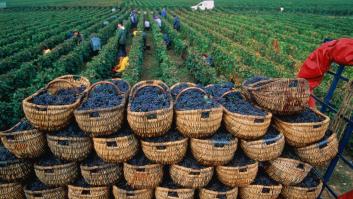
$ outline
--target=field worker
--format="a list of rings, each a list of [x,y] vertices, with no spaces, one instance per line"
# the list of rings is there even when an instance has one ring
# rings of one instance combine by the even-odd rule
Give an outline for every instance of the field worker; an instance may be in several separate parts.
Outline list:
[[[121,56],[125,57],[126,55],[126,37],[127,31],[126,33],[125,27],[124,27],[122,22],[119,22],[118,24],[118,28],[117,33],[119,46],[118,47],[118,54],[119,58]]]
[[[166,33],[163,34],[163,39],[168,50],[169,48],[170,50],[171,45],[171,41],[168,34]]]
[[[173,26],[175,30],[180,31],[180,20],[178,16],[174,15],[174,17]]]
[[[73,37],[73,33],[74,32],[71,31],[67,32],[66,37],[66,39],[71,39]]]
[[[117,73],[121,73],[126,69],[129,64],[129,59],[126,55],[126,57],[123,57],[119,58],[119,60],[118,64],[113,70],[113,72]]]
[[[101,40],[96,34],[92,34],[91,37],[90,43],[92,52],[93,52],[93,55],[97,55],[101,49]]]
[[[167,13],[166,8],[163,8],[161,12],[161,16],[165,18],[166,16],[167,18]]]
[[[76,41],[77,45],[78,45],[83,41],[83,37],[79,31],[75,31],[74,30],[73,37]]]
[[[144,29],[147,31],[151,30],[150,29],[150,22],[148,20],[144,20]]]
[[[132,10],[130,14],[131,28],[133,29],[137,27],[137,24],[138,22],[136,10]]]
[[[159,27],[160,29],[162,27],[162,23],[161,19],[157,16],[154,16],[154,20],[157,24]]]
[[[210,66],[214,66],[213,58],[207,54],[202,54],[202,58],[205,62],[206,64]]]

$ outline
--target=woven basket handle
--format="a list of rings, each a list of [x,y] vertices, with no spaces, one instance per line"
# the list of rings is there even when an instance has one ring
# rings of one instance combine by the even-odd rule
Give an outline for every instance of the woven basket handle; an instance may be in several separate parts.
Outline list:
[[[213,142],[213,146],[217,148],[223,148],[229,144],[229,140],[221,141],[215,140],[211,141]]]
[[[64,84],[68,85],[67,89],[68,88],[72,87],[70,88],[76,89],[77,93],[79,93],[79,91],[77,87],[69,81],[64,79],[54,79],[54,80],[48,83],[45,87],[45,89],[49,91],[50,93],[54,94],[60,89],[64,89],[62,88],[63,87],[59,88],[54,87],[58,84]]]
[[[127,191],[126,196],[131,197],[135,196],[135,193],[133,192],[128,192]]]
[[[177,102],[181,95],[187,91],[190,90],[196,90],[206,95],[208,94],[202,89],[197,87],[190,87],[188,88],[187,88],[183,90],[176,96],[175,101],[176,102]]]
[[[216,198],[219,199],[227,199],[227,195],[223,193],[219,194],[217,194]]]
[[[98,173],[100,171],[98,167],[96,166],[92,166],[94,167],[90,167],[89,173],[92,174]]]
[[[54,173],[54,169],[50,168],[46,169],[44,169],[44,173],[49,174],[50,174]]]
[[[89,190],[82,190],[81,195],[90,195],[91,193],[91,191]]]
[[[306,191],[307,193],[314,192],[316,191],[316,188],[310,188]]]
[[[298,163],[298,164],[296,168],[303,170],[305,170],[305,166],[304,163]]]
[[[99,85],[107,84],[112,86],[117,95],[123,94],[116,85],[111,82],[107,81],[101,81],[96,83],[92,85],[91,85],[87,92],[87,96],[90,96],[90,94],[94,88],[98,86]]]
[[[281,134],[278,134],[280,135],[270,139],[265,139],[264,142],[266,145],[269,145],[274,143],[280,139],[282,138]]]
[[[155,146],[156,150],[159,151],[166,151],[167,147],[168,146],[162,145],[159,145]]]
[[[107,147],[110,148],[116,148],[118,145],[116,141],[107,141],[106,144]]]
[[[141,91],[141,89],[149,86],[153,87],[157,87],[158,88],[164,93],[168,92],[164,89],[164,88],[159,85],[155,84],[146,84],[142,85],[136,88],[132,91],[130,95],[130,99],[136,98],[135,97],[135,96],[140,89]]]
[[[55,79],[61,79],[72,78],[73,80],[77,80],[76,81],[81,79],[82,77],[78,75],[65,75],[61,76]]]
[[[243,173],[248,171],[248,166],[242,166],[244,167],[240,167],[239,170],[240,173]]]
[[[190,170],[189,175],[192,175],[197,176],[201,174],[201,172],[199,171],[191,171]]]
[[[267,187],[263,187],[261,192],[264,193],[270,193],[270,191],[271,189]]]
[[[174,90],[173,89],[181,84],[187,84],[189,88],[190,87],[196,87],[196,84],[191,82],[181,82],[174,84],[170,89],[170,90]]]
[[[43,194],[41,193],[32,193],[33,197],[38,198],[42,198],[43,196]]]
[[[319,146],[316,146],[320,149],[321,149],[325,148],[329,146],[328,144],[328,140],[327,139],[317,144]]]
[[[144,168],[135,168],[135,171],[138,172],[145,172],[147,170]]]
[[[178,192],[176,191],[168,191],[168,197],[172,197],[179,198]]]

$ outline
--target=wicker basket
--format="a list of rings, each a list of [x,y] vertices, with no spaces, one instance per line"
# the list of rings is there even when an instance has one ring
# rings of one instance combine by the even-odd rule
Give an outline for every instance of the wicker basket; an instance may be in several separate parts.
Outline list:
[[[245,199],[271,199],[278,198],[280,194],[282,189],[282,185],[280,184],[276,185],[267,186],[259,185],[247,185],[249,186],[239,188],[239,192],[240,198]]]
[[[169,89],[166,90],[167,86],[159,86],[165,84],[157,80],[149,82],[145,81],[141,82],[135,85],[132,89],[130,94],[127,115],[128,122],[133,131],[139,136],[144,137],[157,137],[162,135],[166,133],[171,127],[173,119],[173,102],[170,93]],[[154,111],[144,112],[133,112],[131,109],[131,104],[137,92],[141,89],[148,86],[159,87],[163,92],[168,93],[170,100],[170,104],[168,108],[166,108]]]
[[[238,113],[235,113],[228,111],[225,107],[223,117],[224,124],[227,130],[235,136],[239,138],[246,139],[255,139],[261,137],[266,134],[268,128],[271,122],[272,114],[273,113],[268,112],[266,116],[243,115]],[[222,97],[237,91],[228,91],[221,97],[224,98]]]
[[[138,141],[135,136],[133,134],[126,136],[122,137],[108,138],[93,138],[94,148],[98,156],[104,160],[104,161],[112,163],[116,163],[118,162],[120,163],[126,161],[130,159],[137,153],[138,149]]]
[[[170,87],[170,88],[172,95],[174,101],[176,97],[179,93],[177,93],[174,97],[173,93],[174,89],[175,89],[179,86],[183,84],[187,85],[189,87],[194,87],[198,86],[194,83],[190,82],[179,82],[175,84]],[[181,89],[180,93],[182,91]]]
[[[131,190],[125,190],[120,188],[116,186],[113,186],[113,194],[115,198],[116,199],[152,199],[153,197],[153,189],[149,189]]]
[[[1,140],[5,147],[13,154],[18,158],[36,158],[43,154],[46,148],[46,143],[44,135],[36,129],[33,129],[24,131],[10,132],[16,127],[22,123],[20,121],[19,123],[15,125],[15,126],[8,130],[3,132],[0,132]]]
[[[106,81],[102,81],[94,84],[88,89],[86,96],[82,103],[88,100],[90,94],[97,86],[105,84],[111,85],[114,89],[117,95],[123,95],[122,103],[117,106],[106,108],[102,108],[87,110],[80,110],[78,109],[74,111],[75,118],[78,124],[82,130],[94,137],[97,136],[108,135],[120,129],[124,118],[125,106],[127,98],[126,94],[122,93],[116,85],[110,82]]]
[[[241,146],[244,151],[246,155],[252,159],[260,161],[267,161],[275,159],[280,156],[284,148],[285,142],[285,140],[283,134],[279,134],[277,137],[267,140],[262,139],[260,140],[251,141],[241,140]]]
[[[317,199],[322,189],[323,184],[321,181],[320,184],[316,187],[311,188],[307,188],[296,186],[284,186],[281,193],[282,196],[287,199]]]
[[[90,83],[88,79],[86,77],[75,75],[66,75],[62,76],[55,79],[66,80],[68,81],[76,87],[79,87],[84,86],[87,90],[90,86]]]
[[[81,101],[81,97],[78,97],[76,101],[72,104],[68,105],[36,105],[31,102],[34,96],[38,95],[46,90],[54,94],[57,90],[67,88],[77,88],[78,93],[78,88],[68,81],[64,80],[56,79],[49,83],[45,88],[38,91],[32,95],[23,100],[22,104],[24,112],[26,117],[34,127],[40,130],[47,131],[54,131],[59,130],[67,126],[70,122],[73,116],[73,112],[79,105]]]
[[[76,163],[72,162],[70,163],[63,164],[61,165],[43,166],[35,164],[34,167],[35,173],[39,180],[48,186],[63,186],[67,185],[75,180],[78,175],[78,168]]]
[[[188,138],[185,138],[181,140],[159,143],[149,142],[141,140],[142,149],[147,158],[155,162],[162,164],[173,164],[178,162],[182,160],[186,153],[188,144]]]
[[[25,193],[27,199],[37,199],[41,198],[46,199],[64,199],[67,197],[67,193],[65,188],[61,187],[55,187],[57,188],[52,188],[44,190],[38,191],[34,191],[26,189],[26,188],[24,189]]]
[[[22,185],[19,183],[1,183],[0,186],[0,199],[24,199],[24,195]]]
[[[231,161],[237,148],[238,139],[234,138],[233,140],[227,141],[220,141],[208,139],[202,140],[204,139],[198,139],[192,138],[191,141],[191,150],[193,155],[201,164],[209,166],[215,166],[227,164],[230,160]]]
[[[84,166],[82,163],[80,167],[81,169],[81,173],[83,177],[87,183],[93,186],[108,186],[117,182],[120,177],[122,171],[120,166],[116,164],[107,163],[107,164],[96,166]]]
[[[87,157],[90,153],[92,149],[92,143],[90,138],[88,137],[64,137],[48,134],[47,135],[47,139],[48,145],[50,149],[53,154],[61,159],[69,161],[81,161]]]
[[[310,95],[309,84],[307,80],[300,78],[294,79],[278,78],[273,79],[260,81],[246,86],[246,80],[242,85],[243,89],[248,93],[247,96],[249,96],[260,106],[268,110],[274,114],[281,114],[286,115],[298,113],[304,110],[309,100]]]
[[[156,187],[161,183],[163,176],[163,166],[159,164],[153,164],[141,166],[137,166],[126,163],[124,163],[124,176],[127,182],[131,187],[139,189],[151,189]]]
[[[329,126],[330,118],[322,113],[315,109],[312,109],[313,111],[319,115],[319,116],[324,118],[324,120],[320,122],[310,123],[293,123],[285,122],[276,117],[275,116],[274,123],[275,127],[282,133],[284,134],[287,143],[293,146],[298,147],[303,147],[318,141],[323,138],[324,135]]]
[[[178,165],[172,165],[170,168],[170,175],[172,179],[175,183],[180,185],[184,187],[196,189],[197,188],[201,188],[205,186],[209,183],[212,178],[214,170],[213,167],[209,167],[201,169],[194,169],[188,168]]]
[[[214,191],[204,188],[201,189],[199,193],[199,198],[202,199],[215,199],[219,198],[226,199],[236,199],[238,194],[238,188],[236,187],[228,191],[224,192],[218,192]]]
[[[17,160],[9,162],[10,161],[0,161],[0,180],[7,181],[21,181],[27,178],[31,172],[32,168],[32,165],[28,162],[24,160],[20,159],[17,159]]]
[[[173,199],[177,198],[182,199],[194,199],[194,193],[195,191],[193,189],[183,188],[172,189],[163,187],[157,187],[155,191],[155,195],[156,199]]]
[[[175,110],[176,116],[176,124],[177,128],[184,136],[194,138],[200,138],[209,136],[213,134],[220,128],[223,114],[223,110],[222,105],[218,107],[209,109],[197,110]],[[201,89],[196,87],[191,87],[186,89],[185,89],[177,95],[175,102],[176,104],[181,95],[182,95],[189,90],[197,90],[207,95],[207,93]]]
[[[83,187],[72,185],[68,185],[68,198],[71,199],[109,199],[110,197],[110,190],[108,186],[100,187]]]
[[[301,160],[310,164],[314,166],[322,166],[329,162],[331,160],[337,155],[338,149],[338,141],[336,133],[332,133],[328,138],[321,141],[305,147],[298,148],[296,149],[297,153]]]
[[[255,161],[254,163],[244,166],[235,167],[233,166],[217,166],[216,168],[216,172],[219,180],[224,184],[228,186],[235,187],[243,187],[249,185],[253,182],[256,177],[258,170],[258,162]]]
[[[308,164],[298,160],[281,157],[278,158],[269,162],[269,166],[266,169],[266,173],[273,179],[278,182],[279,182],[284,185],[291,185],[300,183],[307,175],[313,167]]]

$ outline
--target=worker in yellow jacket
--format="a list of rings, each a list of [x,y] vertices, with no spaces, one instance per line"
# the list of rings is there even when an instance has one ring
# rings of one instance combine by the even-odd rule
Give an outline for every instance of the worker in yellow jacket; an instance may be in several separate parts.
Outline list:
[[[113,71],[117,73],[121,73],[125,70],[129,63],[129,59],[127,55],[126,57],[121,57],[118,64],[113,70]]]

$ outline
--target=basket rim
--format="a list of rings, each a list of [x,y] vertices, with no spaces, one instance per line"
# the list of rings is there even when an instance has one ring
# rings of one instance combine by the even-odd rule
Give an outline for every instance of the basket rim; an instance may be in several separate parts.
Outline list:
[[[171,91],[176,87],[180,85],[181,84],[186,84],[190,87],[195,87],[196,85],[196,84],[192,82],[186,82],[188,81],[184,82],[180,82],[173,84],[170,88]]]
[[[321,142],[322,142],[320,139],[319,141],[311,144],[310,145],[296,148],[297,151],[305,151],[310,150],[314,148],[317,148],[317,145]],[[337,135],[334,131],[330,136],[326,139],[328,144],[329,144],[335,141],[336,139],[338,142]]]
[[[266,84],[263,85],[258,87],[253,87],[260,83],[267,82],[271,83],[277,81],[287,81],[298,80],[303,81],[307,79],[301,78],[271,78],[267,80],[262,80],[249,85],[245,85],[245,82],[247,81],[242,82],[242,87],[248,90],[255,91],[261,89],[266,86],[268,85]],[[253,86],[250,86],[251,85]]]
[[[261,144],[263,143],[263,139],[257,140],[247,140],[241,139],[241,144],[248,146],[251,146]],[[279,143],[277,142],[282,140],[283,139],[284,141],[284,137],[283,133],[280,132],[275,138],[271,138],[274,139],[276,138],[277,140],[275,142],[268,145],[266,146],[270,146]]]
[[[130,164],[126,162],[124,162],[123,165],[124,168],[133,169],[137,169],[141,168],[148,169],[163,167],[163,165],[162,164],[154,163],[146,165],[140,166]]]
[[[72,137],[68,136],[62,137],[64,136],[59,136],[53,135],[48,133],[46,136],[50,141],[54,141],[58,140],[63,141],[61,140],[77,141],[90,141],[90,137]]]
[[[7,136],[0,136],[0,137],[3,142],[4,145],[5,143],[5,142],[9,144],[24,143],[43,137],[43,139],[45,139],[44,135],[42,133],[36,134],[38,133],[35,133],[29,137],[25,139],[22,138],[27,136],[22,136],[20,135],[16,138],[12,140],[11,139],[7,139]],[[16,136],[18,135],[14,135],[12,136]],[[6,141],[3,140],[6,139]]]
[[[101,186],[87,187],[83,187],[76,185],[71,184],[67,185],[68,189],[84,190],[96,190],[100,191],[98,190],[104,191],[109,190],[109,186]]]
[[[231,166],[221,165],[216,167],[216,171],[217,169],[232,170],[238,170],[244,168],[249,168],[251,166],[255,166],[255,168],[259,166],[259,162],[255,160],[252,160],[256,162],[243,166],[239,166],[235,167],[236,166]]]
[[[48,193],[57,191],[61,190],[64,191],[66,190],[62,187],[61,186],[57,187],[48,187],[48,189],[42,190],[34,191],[27,189],[27,185],[25,186],[24,187],[24,192],[30,194],[44,193]]]
[[[216,112],[218,111],[223,112],[223,108],[219,103],[219,107],[216,107],[208,109],[203,109],[187,110],[179,110],[175,109],[175,112],[178,113],[182,113],[186,114],[187,113],[191,114],[192,113],[207,112]]]
[[[0,187],[11,187],[18,186],[22,186],[20,183],[16,182],[7,182],[0,184]]]
[[[288,185],[283,186],[283,189],[288,189],[292,190],[292,189],[305,192],[306,191],[307,191],[311,188],[306,188],[294,185]],[[320,190],[323,185],[323,183],[320,179],[320,183],[315,187],[312,187],[312,189],[319,189],[320,187]]]
[[[36,162],[34,165],[34,169],[44,170],[47,169],[64,169],[64,168],[76,166],[76,162],[70,162],[66,163],[58,165],[43,166],[39,165]]]
[[[204,192],[212,194],[216,194],[214,195],[219,194],[232,194],[236,192],[238,192],[238,187],[232,187],[231,190],[223,192],[219,192],[207,189],[206,187],[202,188],[199,190],[202,192]]]
[[[157,190],[160,191],[168,191],[172,190],[177,192],[180,191],[194,192],[196,190],[189,188],[183,187],[174,189],[160,186],[157,186],[156,188],[156,192]]]
[[[114,168],[118,168],[119,170],[119,166],[116,164],[110,163],[106,163],[106,161],[104,165],[95,166],[97,165],[93,166],[87,166],[83,165],[83,163],[80,164],[80,169],[82,170],[86,170],[88,171],[96,169],[101,169]]]
[[[78,110],[78,108],[74,110],[74,114],[75,116],[78,115],[82,115],[91,113],[96,112],[104,113],[105,112],[117,111],[117,110],[122,108],[124,109],[126,104],[127,98],[126,99],[126,94],[121,94],[125,96],[123,100],[123,102],[116,106],[104,108],[91,109],[85,110]],[[85,102],[89,98],[82,100],[82,102],[81,104]]]
[[[226,114],[237,117],[244,117],[242,118],[246,117],[248,119],[271,119],[273,116],[274,115],[270,112],[266,110],[261,108],[263,111],[267,113],[265,116],[248,115],[244,115],[239,113],[235,113],[230,111],[226,108],[223,106],[222,105],[223,109],[223,110]],[[262,124],[261,122],[260,124]]]
[[[124,193],[138,193],[149,192],[152,190],[148,189],[134,189],[133,191],[129,191],[118,187],[117,185],[113,185],[113,190],[115,189],[117,191]]]
[[[170,167],[170,169],[174,168],[176,169],[191,172],[189,171],[204,172],[211,172],[215,169],[211,166],[208,166],[204,168],[200,169],[198,169],[188,168],[180,165],[174,164]]]
[[[97,137],[93,137],[93,142],[103,142],[116,141],[130,139],[130,136],[133,140],[135,138],[134,134],[129,134],[131,135],[120,136],[111,138]]]
[[[164,108],[152,111],[142,112],[132,111],[131,108],[131,103],[130,99],[128,105],[127,109],[127,113],[131,115],[132,113],[135,116],[144,116],[150,114],[158,114],[168,112],[172,110],[173,110],[173,106],[174,106],[172,98],[170,93],[168,92],[170,96],[170,100],[169,101],[170,103],[169,107]]]
[[[184,137],[183,139],[174,141],[164,142],[147,142],[149,141],[140,140],[142,145],[153,147],[158,146],[169,146],[173,145],[180,144],[187,142],[189,138]]]
[[[307,166],[310,166],[311,168],[311,165],[303,161],[295,159],[288,158],[286,157],[281,157],[281,156],[273,160],[268,161],[271,163],[276,162],[281,160],[282,161],[286,161],[288,162],[299,163],[297,164],[301,163]]]
[[[20,134],[26,134],[35,133],[39,133],[37,134],[42,133],[39,130],[33,127],[33,129],[22,131],[10,132],[14,129],[21,124],[21,122],[26,118],[22,118],[21,120],[9,129],[8,130],[0,131],[0,137],[13,136]]]
[[[326,115],[320,112],[319,110],[309,107],[312,111],[321,116],[325,119],[324,120],[320,122],[308,122],[296,123],[286,122],[278,118],[278,116],[274,116],[274,121],[276,124],[276,122],[287,125],[288,126],[310,126],[322,124],[326,124],[330,122],[330,118]]]
[[[255,189],[253,188],[258,189],[266,188],[273,189],[282,189],[283,185],[279,183],[277,184],[279,185],[263,185],[251,184],[246,187],[243,188],[248,188]]]
[[[207,139],[203,138],[191,138],[190,141],[190,143],[194,143],[193,142],[197,143],[208,144],[212,144],[213,142],[212,140],[205,138]],[[238,140],[239,140],[238,138],[234,136],[234,139],[230,140],[228,144],[227,142],[227,145],[231,145],[238,144]]]

